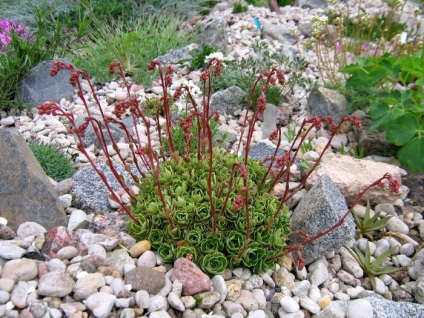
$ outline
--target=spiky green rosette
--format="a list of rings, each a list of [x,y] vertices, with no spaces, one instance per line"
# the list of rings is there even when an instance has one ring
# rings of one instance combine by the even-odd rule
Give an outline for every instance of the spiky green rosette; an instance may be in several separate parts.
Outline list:
[[[180,157],[170,159],[160,165],[159,176],[162,191],[166,204],[176,228],[171,229],[165,214],[162,202],[158,194],[158,189],[152,172],[138,184],[139,192],[136,203],[132,205],[132,212],[141,222],[141,226],[130,220],[127,226],[131,235],[140,240],[147,239],[163,258],[165,262],[172,262],[191,253],[193,261],[205,271],[212,275],[221,273],[224,269],[242,265],[261,272],[274,267],[275,261],[268,260],[281,253],[289,232],[289,220],[287,208],[282,209],[269,230],[264,234],[264,228],[272,218],[279,205],[279,200],[274,196],[267,193],[269,182],[261,183],[267,170],[258,160],[249,159],[247,184],[249,191],[249,199],[248,203],[250,224],[250,238],[246,247],[242,253],[247,231],[246,209],[244,206],[234,211],[233,203],[243,186],[243,180],[239,173],[234,173],[233,187],[228,187],[233,163],[242,163],[242,158],[215,149],[213,153],[212,186],[213,191],[212,198],[215,207],[217,232],[213,235],[211,217],[212,219],[207,183],[209,167],[207,157],[199,161],[194,153],[184,159]],[[227,195],[228,199],[224,208]]]

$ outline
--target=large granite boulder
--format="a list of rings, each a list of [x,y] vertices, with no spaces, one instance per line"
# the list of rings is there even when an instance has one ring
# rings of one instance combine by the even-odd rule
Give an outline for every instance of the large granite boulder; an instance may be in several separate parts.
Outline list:
[[[165,54],[161,56],[157,57],[157,58],[160,62],[162,65],[179,64],[179,62],[183,60],[192,59],[196,49],[200,49],[201,47],[200,45],[196,43],[192,43],[192,44],[186,46],[178,49],[174,49],[169,51]]]
[[[321,117],[325,117],[329,116],[333,117],[335,123],[339,123],[342,118],[348,115],[347,102],[345,97],[341,94],[334,90],[328,89],[323,87],[319,87],[316,91],[310,93],[307,104],[308,109],[311,114]]]
[[[302,199],[296,208],[291,219],[291,226],[292,232],[301,231],[312,236],[329,229],[336,224],[345,214],[348,210],[345,199],[335,183],[332,181],[328,175],[322,175],[311,189]],[[329,233],[303,247],[302,254],[306,264],[310,263],[329,252],[339,247],[344,245],[354,237],[355,231],[355,224],[352,215],[349,215],[343,224]],[[292,234],[290,237],[291,243],[301,243],[305,239],[298,234]]]
[[[201,32],[199,35],[201,45],[206,45],[217,48],[217,49],[222,51],[226,51],[228,38],[227,33],[227,22],[224,17],[216,16],[212,16],[203,21],[199,22],[201,26]]]
[[[35,107],[42,103],[49,101],[53,101],[59,103],[62,98],[69,100],[71,100],[76,88],[69,83],[69,79],[71,72],[67,70],[62,70],[54,77],[50,76],[50,70],[54,65],[54,61],[61,61],[70,65],[70,61],[66,59],[57,59],[55,60],[42,61],[32,68],[22,82],[18,94],[19,98],[21,98],[24,103],[29,104],[33,107]]]
[[[32,221],[44,226],[48,230],[58,226],[65,226],[67,223],[67,217],[55,191],[43,169],[26,143],[22,136],[16,129],[11,128],[9,129],[0,129],[0,215],[8,220],[10,227],[16,230],[19,225],[25,222]]]

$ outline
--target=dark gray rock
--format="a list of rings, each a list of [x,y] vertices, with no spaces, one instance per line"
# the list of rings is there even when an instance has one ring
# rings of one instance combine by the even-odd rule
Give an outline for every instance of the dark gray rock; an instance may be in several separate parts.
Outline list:
[[[232,86],[224,90],[219,91],[215,93],[211,96],[210,107],[210,111],[217,111],[224,116],[229,115],[233,115],[235,111],[243,108],[243,102],[242,104],[243,99],[246,94],[242,89],[236,86]]]
[[[345,199],[335,183],[332,181],[328,175],[322,175],[311,189],[302,199],[296,208],[291,219],[291,228],[293,232],[301,230],[305,233],[313,236],[330,228],[338,222],[348,210]],[[302,251],[302,255],[307,265],[327,253],[345,244],[354,237],[355,229],[355,224],[352,215],[349,215],[343,224],[331,232],[305,246]],[[305,241],[298,233],[290,236],[291,243],[299,243]]]
[[[18,94],[19,98],[22,98],[23,102],[35,107],[42,103],[49,101],[53,101],[59,103],[62,98],[72,101],[72,97],[75,93],[75,87],[69,83],[69,79],[71,72],[67,70],[62,70],[54,77],[50,76],[50,70],[54,65],[54,61],[61,61],[70,65],[70,61],[66,59],[57,59],[55,60],[43,61],[39,63],[30,70],[25,78],[22,82]]]
[[[227,22],[225,18],[217,16],[213,17],[210,17],[203,21],[199,22],[201,26],[201,31],[199,35],[200,43],[204,45],[208,45],[209,46],[214,47],[222,51],[226,51],[228,38],[227,33]]]
[[[327,9],[328,5],[328,0],[297,0],[294,2],[294,6],[298,6],[303,8],[318,9]]]
[[[132,290],[136,291],[141,290],[145,290],[151,294],[155,295],[164,287],[165,283],[165,274],[155,270],[148,267],[137,267],[130,271],[125,274],[125,285],[132,285]]]
[[[89,124],[85,132],[85,135],[83,139],[83,143],[86,148],[93,144],[98,148],[100,148],[100,144],[98,139],[94,131],[92,124]],[[128,139],[124,131],[125,130],[120,129],[119,125],[114,123],[110,123],[109,126],[113,139],[117,142],[122,138],[124,138],[125,142],[128,142]],[[99,119],[102,123],[102,131],[106,141],[106,145],[111,145],[111,140],[108,133],[106,127],[101,119],[101,116],[93,115],[94,118]],[[134,126],[132,116],[128,116],[121,120],[121,121],[125,126],[130,133]],[[79,119],[76,123],[77,127],[78,126],[85,122],[85,119]]]
[[[307,104],[308,109],[312,115],[315,115],[321,117],[325,117],[329,116],[333,117],[335,123],[339,123],[342,118],[348,115],[347,102],[345,97],[341,94],[334,90],[331,90],[323,87],[319,87],[316,91],[310,93]]]
[[[74,207],[84,210],[86,212],[111,212],[115,210],[110,207],[108,200],[109,191],[92,166],[78,171],[72,176],[74,182],[70,194],[74,195]],[[104,174],[107,181],[115,192],[123,187],[118,182],[106,164],[98,164],[97,166],[100,171]],[[123,175],[127,184],[132,184],[132,181],[129,175],[121,164],[116,164],[115,166],[118,173]],[[139,176],[136,171],[135,167],[132,167],[132,172]]]
[[[163,66],[164,65],[175,64],[179,64],[181,60],[185,60],[193,58],[193,50],[199,49],[202,47],[198,44],[194,43],[191,44],[186,46],[182,48],[170,50],[164,55],[157,57],[157,58]]]
[[[268,23],[264,22],[263,24],[262,22],[263,37],[267,39],[273,40],[277,40],[284,43],[294,44],[296,43],[296,39],[292,34],[289,27],[283,24],[276,24]]]
[[[31,221],[35,221],[47,229],[51,229],[55,227],[67,224],[67,217],[55,191],[43,169],[28,146],[20,133],[15,129],[0,129],[0,215],[9,221],[9,225],[12,229],[16,230],[19,225],[25,222]]]

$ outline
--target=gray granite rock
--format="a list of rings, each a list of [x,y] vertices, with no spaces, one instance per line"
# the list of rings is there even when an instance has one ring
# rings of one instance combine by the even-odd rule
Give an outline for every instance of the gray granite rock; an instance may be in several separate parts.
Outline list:
[[[347,102],[345,97],[341,94],[334,90],[331,90],[323,87],[319,87],[316,91],[310,93],[307,104],[308,108],[312,115],[316,115],[320,117],[324,117],[329,116],[333,117],[335,123],[339,123],[343,117],[348,115]]]
[[[277,108],[276,106],[271,104],[267,104],[263,114],[263,119],[264,117],[263,124],[263,133],[262,138],[264,139],[268,138],[273,131],[277,128],[276,122],[277,116]]]
[[[222,115],[226,116],[227,115],[233,115],[235,111],[243,108],[242,101],[246,93],[240,88],[236,86],[232,86],[224,90],[216,92],[211,96],[210,107],[211,111],[218,111]]]
[[[268,23],[264,21],[262,24],[263,36],[265,39],[281,41],[282,42],[287,43],[292,45],[296,43],[296,39],[292,34],[292,33],[290,29],[287,25],[282,24],[278,24]]]
[[[294,3],[295,6],[299,6],[303,8],[318,9],[327,9],[328,5],[328,0],[296,0]]]
[[[199,23],[201,27],[201,31],[199,35],[200,40],[201,44],[210,46],[226,52],[227,46],[227,20],[223,17],[218,16],[214,16],[200,22]]]
[[[50,76],[50,70],[54,65],[54,61],[61,61],[70,65],[70,61],[66,59],[57,59],[55,60],[42,61],[30,70],[25,78],[22,82],[18,94],[19,98],[22,98],[23,102],[29,104],[33,107],[35,107],[42,103],[49,101],[59,102],[63,98],[71,101],[76,89],[69,83],[69,79],[71,72],[67,70],[62,70],[54,77]]]
[[[87,212],[96,212],[100,211],[105,212],[110,212],[114,211],[108,203],[108,198],[109,192],[101,179],[92,167],[90,167],[77,171],[72,177],[74,183],[70,193],[75,195],[74,202],[74,206]],[[103,164],[99,164],[98,167],[101,172],[104,173],[106,179],[110,185],[115,191],[122,188],[107,165]],[[128,185],[131,184],[131,178],[122,165],[117,164],[116,167],[118,173],[123,175]],[[134,167],[132,167],[132,171],[137,174]]]
[[[296,208],[291,219],[291,228],[293,232],[301,230],[310,235],[313,236],[320,232],[327,230],[337,223],[348,210],[345,199],[336,185],[327,175],[322,175],[311,189],[302,199]],[[350,214],[343,224],[331,232],[305,246],[302,251],[302,256],[304,257],[306,264],[308,264],[329,252],[347,243],[354,236],[355,228],[354,218]],[[292,243],[299,243],[305,240],[299,234],[289,236]]]
[[[254,159],[264,159],[267,157],[273,156],[276,148],[267,142],[262,141],[256,144],[251,147],[249,153],[249,157],[253,158]],[[284,154],[284,150],[280,149],[279,149],[277,153],[277,156],[283,156]]]
[[[20,133],[15,129],[0,129],[0,215],[8,220],[11,228],[15,230],[22,223],[35,220],[46,229],[50,229],[67,223],[67,217],[54,189],[43,169],[28,146]]]
[[[162,65],[177,64],[182,60],[191,59],[193,56],[193,50],[200,49],[200,45],[195,43],[186,46],[182,48],[170,50],[165,54],[161,56],[157,57],[157,58],[160,62]]]

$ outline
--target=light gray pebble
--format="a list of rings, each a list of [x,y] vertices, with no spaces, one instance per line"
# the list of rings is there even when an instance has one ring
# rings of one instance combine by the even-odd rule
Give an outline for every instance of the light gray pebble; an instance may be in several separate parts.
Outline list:
[[[131,308],[125,308],[121,311],[120,316],[120,318],[136,318],[136,314],[134,310]]]
[[[118,235],[119,244],[129,249],[132,246],[137,242],[132,236],[127,233],[123,232],[120,232]]]
[[[358,280],[351,274],[344,270],[340,270],[337,274],[337,278],[338,278],[343,282],[352,286],[357,286],[358,284]]]
[[[156,266],[156,257],[153,251],[147,250],[149,251],[145,251],[139,258],[137,262],[137,266],[140,267],[149,267],[151,268]]]
[[[399,217],[395,216],[392,216],[388,221],[386,225],[387,230],[392,231],[400,232],[407,235],[409,234],[409,228]]]
[[[240,313],[244,312],[244,308],[239,304],[231,301],[224,301],[223,306],[224,309],[227,314],[228,315],[230,316],[234,314],[235,313]]]
[[[40,277],[38,288],[37,291],[39,295],[53,297],[64,297],[68,295],[72,292],[73,287],[75,283],[73,279],[67,274],[58,272],[49,272]]]
[[[219,293],[215,292],[204,292],[197,295],[200,300],[198,302],[198,307],[202,309],[209,309],[213,308],[213,306],[219,302],[221,298],[221,296]]]
[[[70,194],[65,194],[60,196],[59,195],[59,199],[64,209],[71,207],[72,203],[72,195]]]
[[[375,206],[374,209],[375,213],[381,212],[385,212],[386,214],[395,215],[395,208],[393,204],[389,203],[383,203]]]
[[[157,311],[159,312],[154,312],[150,313],[149,318],[173,318],[165,311]]]
[[[343,269],[347,272],[351,274],[356,278],[364,277],[363,276],[363,270],[359,264],[356,261],[348,252],[344,252],[342,255],[341,260],[342,258]]]
[[[239,313],[235,313],[231,315],[231,318],[244,318],[243,314],[238,312]],[[219,316],[219,318],[221,318],[221,317],[223,318],[226,316],[219,315],[211,315],[215,318],[218,318],[218,317]]]
[[[226,284],[224,279],[222,275],[215,275],[211,280],[213,289],[221,295],[220,303],[223,303],[227,296],[228,292],[227,284]],[[174,283],[176,282],[175,280]]]
[[[379,256],[390,248],[390,243],[385,239],[381,239],[375,242],[375,243],[377,247],[374,253],[373,254],[374,257],[378,257]]]
[[[375,280],[375,284],[374,291],[379,294],[382,295],[384,295],[388,290],[387,286],[384,283],[380,278],[376,277],[373,279]]]
[[[331,293],[335,293],[335,292],[339,291],[340,286],[339,285],[338,283],[334,282],[333,282],[329,285],[328,289]]]
[[[299,305],[303,308],[307,310],[313,314],[317,314],[321,309],[318,304],[306,296],[301,296],[300,298]]]
[[[43,318],[47,312],[47,307],[45,303],[44,303],[40,300],[33,300],[27,302],[30,304],[29,309],[30,313],[35,317],[33,318]]]
[[[279,308],[278,313],[279,318],[304,318],[304,313],[301,311],[300,311],[293,313],[289,313],[285,312],[282,308]]]
[[[307,277],[308,272],[307,271],[306,267],[303,267],[302,270],[299,270],[296,266],[295,270],[296,276],[299,280],[305,280]]]
[[[15,281],[11,278],[0,278],[0,291],[5,291],[9,293],[12,291],[15,284]],[[1,269],[0,271],[1,273]]]
[[[104,258],[108,257],[107,256],[107,253],[105,248],[99,244],[96,243],[91,245],[88,248],[87,254],[89,255],[93,255],[98,256]]]
[[[414,245],[411,243],[408,243],[401,245],[400,249],[400,253],[406,256],[410,256],[414,254],[415,250]]]
[[[57,252],[56,257],[57,258],[61,260],[69,260],[74,258],[78,255],[78,251],[76,247],[72,246],[66,246],[62,248]]]
[[[152,297],[151,297],[149,301],[148,312],[151,313],[157,311],[163,310],[167,310],[168,308],[168,303],[165,297],[160,295],[156,295]]]
[[[88,297],[85,302],[84,302],[88,309],[90,309],[95,317],[100,318],[106,318],[110,313],[114,305],[116,296],[103,292],[99,292],[94,294],[93,294]]]
[[[258,304],[258,308],[263,310],[264,309],[266,308],[266,298],[263,290],[261,289],[255,289],[251,291],[256,303]]]
[[[322,296],[320,290],[317,286],[311,285],[309,289],[308,296],[311,299],[315,302],[319,302],[318,301]]]
[[[404,255],[400,254],[392,257],[393,264],[397,267],[405,267],[410,266],[412,262],[411,258],[408,257]]]
[[[18,283],[12,291],[10,299],[14,306],[21,309],[26,307],[27,303],[27,301],[28,291],[29,287],[27,282],[18,282]]]
[[[172,283],[172,291],[177,297],[181,297],[183,285],[178,279],[175,279]],[[212,285],[214,281],[214,279],[215,277],[212,280]],[[220,291],[216,290],[216,291],[220,293]],[[219,275],[215,276],[218,277],[221,275]],[[215,285],[214,288],[215,289],[216,289]],[[225,282],[224,283],[225,285]]]
[[[62,314],[60,310],[56,308],[48,308],[48,312],[50,316],[50,318],[61,318],[62,316]]]
[[[173,292],[170,292],[167,298],[170,305],[172,307],[182,312],[186,309],[185,308],[183,301],[179,298],[179,296]]]
[[[296,282],[295,281],[295,286],[290,290],[293,294],[300,297],[301,296],[307,295],[309,288],[311,285],[311,283],[307,280],[302,280],[304,281]]]
[[[10,297],[10,293],[3,290],[0,290],[0,305],[4,305],[5,304],[9,301]]]
[[[255,301],[253,294],[248,290],[243,289],[241,292],[240,297],[235,301],[238,303],[242,305],[244,309],[248,312],[253,311],[258,309],[258,305]]]
[[[108,293],[110,294],[114,294],[113,291],[113,289],[109,286],[103,286],[97,291],[102,292]],[[92,292],[95,292],[95,290],[92,290]]]
[[[260,275],[264,281],[269,287],[273,288],[275,287],[275,283],[274,281],[268,273],[260,273]]]
[[[345,318],[346,316],[346,311],[338,302],[334,301],[333,301],[323,310],[313,317],[318,318]]]
[[[311,274],[310,279],[311,284],[315,286],[319,286],[327,280],[328,276],[328,271],[327,267],[323,262],[319,262]]]
[[[383,281],[385,285],[387,285],[392,284],[390,283],[394,280],[393,279],[390,275],[386,274],[382,274],[384,275],[380,275],[379,278]]]
[[[346,289],[346,293],[348,294],[351,299],[354,299],[358,297],[365,289],[361,286],[358,286],[354,287],[349,287]]]
[[[190,296],[183,296],[180,298],[183,303],[184,307],[187,309],[191,309],[195,307],[196,303],[196,301],[194,297]]]
[[[248,317],[249,318],[266,318],[266,315],[264,311],[262,310],[257,310],[249,312]]]
[[[66,264],[61,260],[57,258],[53,258],[55,259],[51,259],[47,264],[48,270],[51,272],[55,271],[63,273],[67,272],[66,271]]]
[[[135,293],[135,300],[136,304],[139,308],[146,309],[149,307],[150,299],[149,293],[147,291],[143,290],[140,290]]]
[[[114,303],[115,307],[120,308],[128,308],[130,305],[130,299],[128,298],[116,298]]]
[[[293,313],[299,311],[300,307],[298,303],[291,297],[287,296],[285,296],[280,299],[280,304],[284,311],[285,311],[288,313]]]
[[[68,223],[68,228],[71,230],[76,230],[82,228],[82,229],[86,229],[90,223],[90,219],[87,214],[83,211],[78,209],[75,209],[71,212]]]
[[[251,276],[247,282],[246,280],[245,288],[249,290],[252,290],[256,288],[261,288],[259,287],[263,286],[263,278],[256,274],[255,274]]]
[[[114,278],[110,283],[110,288],[111,286],[114,295],[117,296],[118,296],[119,292],[121,292],[125,287],[124,281],[120,278]]]
[[[235,278],[240,279],[244,281],[248,280],[251,276],[252,275],[251,271],[247,268],[238,267],[238,268],[233,269],[233,276],[234,274]]]
[[[13,259],[20,259],[25,252],[27,251],[15,244],[11,243],[8,241],[0,241],[0,258],[12,260]]]
[[[358,248],[364,253],[366,252],[367,246],[369,247],[371,255],[373,255],[376,249],[376,245],[372,242],[368,241],[366,238],[362,238],[358,240],[356,244],[357,244]]]
[[[350,300],[350,296],[347,294],[341,292],[338,292],[334,293],[334,298],[338,300],[344,301],[348,301]]]
[[[364,299],[358,299],[350,302],[349,303],[347,310],[347,318],[373,318],[374,316],[372,305],[366,300]]]
[[[134,269],[137,266],[134,264],[124,264],[123,269],[124,274],[125,274],[130,271]]]
[[[173,285],[171,281],[168,276],[165,276],[165,283],[164,287],[156,294],[165,297],[170,293],[173,287]]]
[[[29,236],[33,236],[47,232],[46,228],[39,224],[35,222],[25,222],[20,225],[19,226],[16,232],[17,236],[22,239],[23,239]]]

